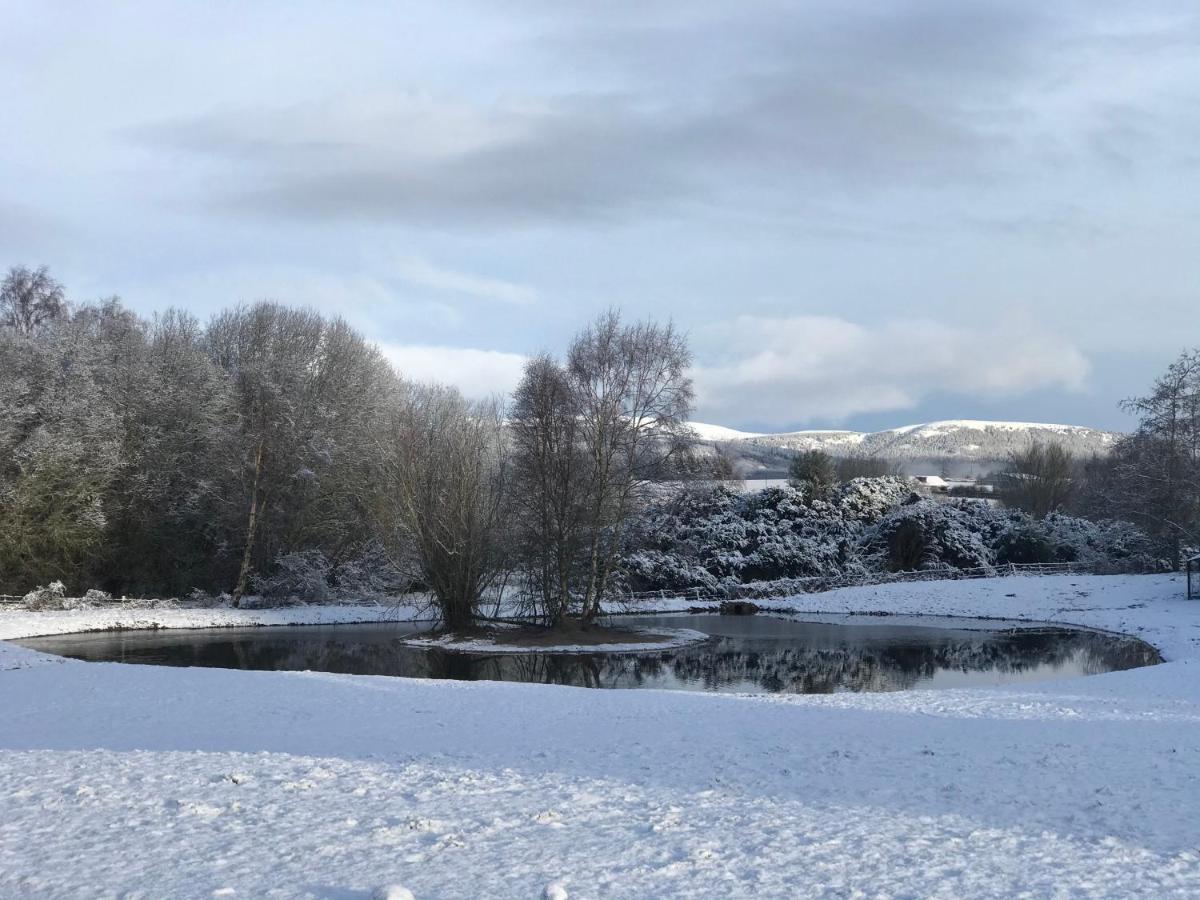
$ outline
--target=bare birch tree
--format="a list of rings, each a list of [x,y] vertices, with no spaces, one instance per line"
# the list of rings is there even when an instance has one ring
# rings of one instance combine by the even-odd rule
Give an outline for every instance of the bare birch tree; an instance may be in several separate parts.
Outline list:
[[[522,477],[520,492],[528,495],[526,524],[534,538],[547,543],[532,558],[549,621],[560,624],[569,608],[577,604],[582,625],[594,622],[615,572],[625,522],[638,505],[651,478],[662,477],[684,453],[694,438],[686,423],[693,395],[688,369],[692,359],[685,338],[671,326],[648,322],[624,324],[615,309],[602,315],[575,338],[561,367],[546,357],[534,361],[526,371],[513,412],[516,465]]]
[[[510,424],[514,466],[514,504],[520,510],[519,551],[525,564],[526,589],[533,594],[535,610],[552,626],[561,625],[569,610],[574,574],[584,541],[584,525],[588,508],[587,460],[582,443],[580,411],[566,369],[545,353],[529,361],[513,401]]]
[[[410,556],[416,563],[418,579],[430,589],[446,627],[454,631],[471,626],[475,619],[481,598],[502,572],[506,557],[504,551],[505,460],[503,415],[499,402],[469,402],[454,388],[421,384],[402,391],[397,398],[385,441],[380,448],[381,470],[386,489],[383,505],[384,529],[395,558]]]
[[[1163,542],[1166,551],[1178,565],[1185,549],[1200,545],[1200,349],[1183,352],[1156,381],[1149,395],[1126,401],[1122,406],[1139,416],[1139,429],[1117,442],[1103,483],[1101,513],[1133,520]]]

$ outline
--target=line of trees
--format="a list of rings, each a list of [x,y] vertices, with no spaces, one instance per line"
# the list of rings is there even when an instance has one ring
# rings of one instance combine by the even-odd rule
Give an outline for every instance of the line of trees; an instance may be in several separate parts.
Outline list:
[[[53,580],[127,595],[229,594],[236,605],[248,593],[298,594],[312,599],[425,588],[452,629],[469,626],[489,592],[501,585],[516,587],[529,612],[551,625],[593,621],[621,572],[629,524],[656,482],[699,474],[687,422],[693,398],[688,343],[671,325],[626,321],[609,311],[579,333],[561,359],[545,353],[530,360],[514,397],[472,402],[447,386],[411,384],[343,320],[270,302],[236,307],[204,323],[177,309],[143,320],[114,298],[73,306],[48,271],[15,268],[0,283],[0,593],[20,593]],[[1127,402],[1141,424],[1106,456],[1082,463],[1054,445],[1035,445],[1015,455],[1002,486],[1006,500],[1040,518],[1056,511],[1135,522],[1176,561],[1200,543],[1200,350],[1183,353],[1145,396]],[[815,498],[825,496],[847,478],[887,474],[887,464],[868,459],[845,471],[820,451],[798,456],[791,477]]]
[[[17,268],[0,286],[0,593],[20,593],[53,580],[132,595],[230,594],[235,606],[249,593],[300,593],[311,597],[422,588],[431,593],[448,627],[468,627],[491,588],[511,580],[544,621],[561,625],[570,614],[591,623],[614,579],[624,523],[641,503],[650,480],[693,468],[685,425],[692,399],[687,342],[671,325],[623,322],[616,312],[605,313],[576,337],[562,361],[545,354],[530,361],[515,397],[471,402],[451,387],[408,383],[374,347],[340,319],[268,302],[233,308],[204,323],[177,309],[143,320],[114,299],[73,306],[47,271]]]

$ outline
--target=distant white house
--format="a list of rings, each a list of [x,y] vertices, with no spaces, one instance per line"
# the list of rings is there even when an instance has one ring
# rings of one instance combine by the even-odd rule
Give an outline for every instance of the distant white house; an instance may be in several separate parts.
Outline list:
[[[950,482],[938,475],[915,475],[914,480],[932,490],[944,492],[950,489]]]

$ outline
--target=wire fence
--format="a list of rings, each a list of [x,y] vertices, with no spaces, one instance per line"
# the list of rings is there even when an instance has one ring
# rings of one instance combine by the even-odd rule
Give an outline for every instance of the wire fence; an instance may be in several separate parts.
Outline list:
[[[173,598],[161,599],[131,598],[111,598],[102,602],[90,601],[85,606],[90,607],[102,606],[106,607],[136,609],[154,608],[172,604],[177,604],[181,602]],[[0,607],[9,606],[24,606],[24,595],[8,595],[0,594]]]

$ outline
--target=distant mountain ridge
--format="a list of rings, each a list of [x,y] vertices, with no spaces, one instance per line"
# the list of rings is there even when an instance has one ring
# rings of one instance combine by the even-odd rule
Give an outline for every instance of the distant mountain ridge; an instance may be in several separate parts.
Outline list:
[[[905,426],[876,432],[859,432],[847,430],[805,430],[782,433],[752,433],[696,422],[689,423],[702,442],[721,448],[751,470],[786,468],[786,459],[800,451],[820,449],[836,457],[880,457],[903,463],[945,461],[961,463],[969,469],[980,469],[1007,459],[1012,453],[1026,448],[1034,441],[1059,443],[1075,456],[1105,455],[1119,437],[1119,433],[1075,425],[974,420],[946,420]]]

